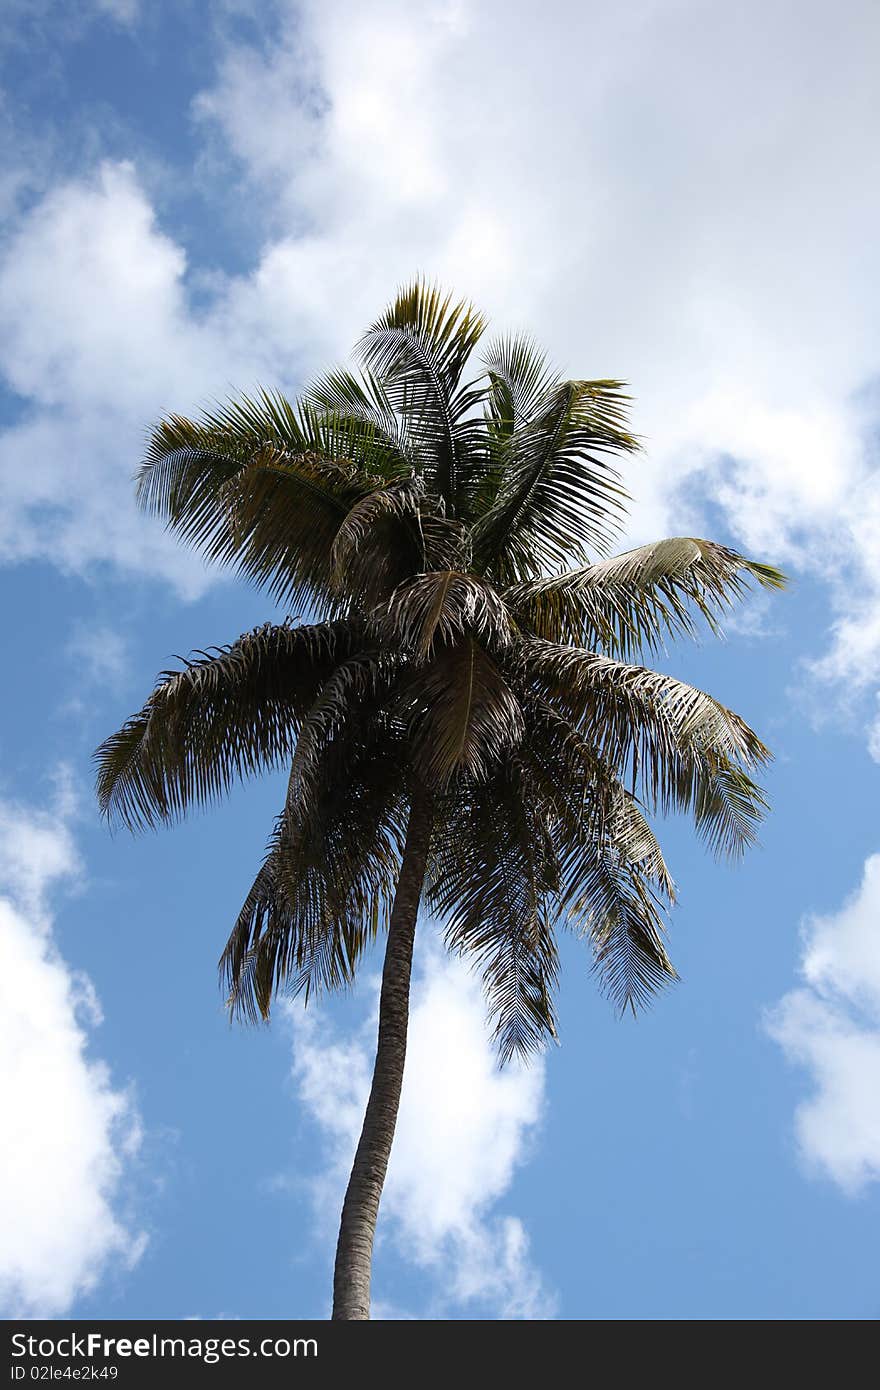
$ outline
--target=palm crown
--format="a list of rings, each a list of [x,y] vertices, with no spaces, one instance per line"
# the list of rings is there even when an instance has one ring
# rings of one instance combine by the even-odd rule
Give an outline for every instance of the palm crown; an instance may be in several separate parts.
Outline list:
[[[139,481],[140,501],[207,556],[266,586],[292,618],[260,628],[162,675],[145,706],[98,750],[98,795],[107,814],[134,828],[168,821],[225,793],[237,777],[289,767],[288,789],[262,864],[220,961],[234,1012],[264,1017],[278,988],[308,993],[350,982],[364,949],[389,921],[413,799],[428,800],[433,818],[423,899],[444,925],[449,946],[478,962],[502,1057],[529,1051],[553,1033],[558,927],[565,922],[591,943],[600,979],[616,1004],[634,1009],[675,974],[664,945],[664,911],[675,890],[646,814],[685,808],[716,853],[739,854],[752,840],[766,801],[753,777],[769,753],[744,721],[707,694],[640,664],[671,638],[695,635],[701,618],[711,626],[751,583],[780,587],[780,573],[710,541],[678,537],[607,558],[627,512],[617,461],[640,446],[628,430],[621,382],[559,380],[529,339],[501,338],[473,365],[485,322],[473,309],[420,282],[404,290],[358,343],[359,374],[338,370],[317,381],[295,405],[270,392],[219,407],[196,421],[172,415],[153,431]]]

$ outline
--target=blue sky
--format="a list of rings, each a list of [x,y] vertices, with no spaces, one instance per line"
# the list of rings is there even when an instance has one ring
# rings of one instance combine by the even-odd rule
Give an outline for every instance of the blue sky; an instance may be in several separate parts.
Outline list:
[[[264,595],[206,570],[133,509],[131,481],[149,422],[260,382],[291,391],[344,353],[402,280],[422,270],[478,300],[499,328],[529,327],[570,374],[626,377],[648,452],[631,467],[634,542],[666,534],[708,534],[788,569],[791,590],[741,611],[723,644],[670,652],[663,664],[743,712],[777,754],[768,781],[774,808],[758,849],[738,868],[714,864],[677,821],[662,828],[680,894],[670,938],[682,982],[637,1022],[619,1020],[596,992],[582,945],[565,942],[560,1045],[528,1072],[496,1072],[474,981],[440,954],[436,926],[421,926],[410,1065],[374,1272],[378,1315],[451,1318],[875,1318],[880,1310],[875,1254],[880,1233],[880,830],[876,814],[880,753],[880,478],[877,471],[878,298],[875,259],[878,11],[871,3],[746,3],[731,13],[695,3],[568,4],[408,3],[91,0],[72,13],[52,0],[14,0],[0,21],[0,542],[6,645],[0,732],[0,1097],[11,1129],[0,1159],[0,1304],[6,1314],[126,1318],[326,1316],[335,1221],[368,1073],[378,959],[354,996],[279,1012],[267,1030],[229,1028],[216,985],[215,960],[257,865],[280,792],[270,778],[177,829],[135,840],[104,829],[92,804],[90,752],[142,699],[174,655],[228,640],[274,614]]]

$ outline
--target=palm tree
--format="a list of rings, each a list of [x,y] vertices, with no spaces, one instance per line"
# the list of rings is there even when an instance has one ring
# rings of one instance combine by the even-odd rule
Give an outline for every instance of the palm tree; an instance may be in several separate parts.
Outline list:
[[[634,1010],[676,975],[664,945],[664,913],[675,889],[645,812],[687,809],[714,851],[737,856],[752,840],[767,803],[752,775],[770,754],[741,718],[701,691],[638,663],[641,658],[717,619],[752,583],[780,588],[781,573],[711,541],[678,537],[607,558],[628,502],[614,460],[637,451],[619,381],[560,381],[529,339],[502,338],[472,367],[485,320],[472,308],[419,281],[405,289],[358,343],[359,372],[333,371],[293,403],[267,392],[220,406],[195,421],[172,414],[154,429],[138,481],[139,500],[191,545],[263,586],[291,615],[163,673],[143,708],[97,750],[98,796],[106,816],[134,830],[170,821],[225,794],[238,777],[289,768],[286,796],[261,866],[220,959],[230,1010],[242,1019],[266,1018],[278,990],[305,996],[349,984],[368,945],[386,935],[375,1071],[342,1213],[334,1277],[334,1319],[368,1319],[373,1237],[395,1126],[404,1068],[414,931],[422,904],[444,923],[448,946],[479,966],[501,1060],[529,1053],[555,1035],[556,931],[563,922],[590,943],[601,984],[617,1006]]]

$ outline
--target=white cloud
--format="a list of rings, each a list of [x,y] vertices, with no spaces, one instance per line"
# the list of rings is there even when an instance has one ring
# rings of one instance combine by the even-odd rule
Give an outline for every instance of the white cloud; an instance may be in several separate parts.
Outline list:
[[[122,1211],[125,1174],[141,1138],[139,1122],[130,1094],[115,1088],[107,1066],[89,1054],[90,1033],[101,1021],[100,1007],[90,979],[69,967],[54,944],[47,895],[58,882],[77,880],[81,866],[66,822],[72,805],[63,779],[52,812],[41,812],[0,800],[0,1107],[4,1116],[4,1141],[0,1158],[0,1305],[12,1316],[64,1316],[78,1296],[90,1290],[113,1263],[133,1266],[144,1248],[145,1238],[130,1227]]]
[[[14,390],[31,405],[23,418],[0,437],[0,554],[10,561],[42,556],[66,569],[81,570],[96,561],[110,561],[121,569],[171,578],[185,592],[197,592],[208,583],[203,564],[134,510],[132,480],[150,422],[167,410],[195,408],[239,385],[249,386],[289,363],[293,354],[269,336],[243,285],[236,287],[234,314],[221,288],[211,313],[199,317],[187,298],[185,253],[160,231],[132,165],[106,162],[90,180],[72,181],[52,191],[26,215],[0,259],[0,367]],[[252,293],[274,297],[272,278],[267,272]]]
[[[223,395],[262,382],[291,384],[302,372],[305,330],[284,248],[270,249],[252,276],[228,282],[214,276],[211,308],[196,313],[188,296],[187,265],[183,250],[158,228],[152,208],[131,164],[104,162],[91,179],[71,181],[53,190],[26,214],[0,256],[0,371],[30,408],[0,438],[0,558],[15,562],[39,556],[73,572],[107,560],[121,570],[168,578],[185,594],[198,594],[211,580],[203,565],[152,521],[135,513],[132,480],[150,423],[168,410],[195,410]]]
[[[518,1218],[495,1211],[526,1155],[542,1113],[544,1082],[543,1063],[499,1071],[485,1028],[485,1008],[477,981],[458,960],[444,958],[433,948],[426,952],[414,986],[409,1047],[399,1121],[380,1216],[380,1241],[390,1236],[403,1257],[438,1275],[432,1315],[444,1316],[449,1307],[487,1309],[497,1318],[540,1318],[553,1316],[555,1304],[530,1260],[527,1235]],[[329,1163],[315,1186],[316,1199],[329,1231],[336,1222],[366,1104],[375,1038],[374,1010],[353,1041],[329,1038],[325,1020],[312,1011],[289,1010],[294,1032],[294,1074],[300,1099],[325,1134]]]
[[[79,863],[73,839],[66,822],[73,809],[66,772],[63,777],[64,791],[54,799],[53,813],[26,811],[5,800],[0,800],[0,884],[4,893],[32,918],[43,935],[48,929],[45,895],[48,888],[57,880],[72,879],[79,875]]]
[[[27,215],[8,243],[0,283],[0,365],[33,408],[0,443],[3,513],[0,555],[47,555],[78,569],[97,559],[172,578],[189,592],[207,582],[199,567],[132,514],[129,477],[150,419],[258,380],[288,385],[343,353],[400,279],[422,269],[476,296],[500,326],[529,326],[571,372],[629,378],[637,395],[636,422],[651,450],[633,473],[635,537],[705,525],[703,498],[719,503],[743,545],[830,580],[838,613],[828,654],[814,664],[814,678],[851,690],[880,681],[880,482],[864,442],[877,410],[863,390],[879,371],[876,247],[867,232],[880,214],[880,189],[870,177],[878,102],[874,65],[880,13],[868,0],[832,12],[818,0],[792,8],[781,0],[723,8],[655,0],[618,7],[559,3],[538,17],[532,5],[486,0],[282,3],[262,11],[261,46],[229,46],[195,105],[206,140],[221,138],[247,187],[226,176],[229,199],[247,198],[266,235],[251,273],[201,280],[208,293],[195,308],[183,250],[159,228],[133,168],[116,165],[57,189]]]
[[[121,408],[146,405],[156,392],[172,389],[176,363],[167,359],[166,348],[181,333],[185,352],[197,334],[187,320],[181,285],[185,264],[183,252],[156,228],[151,208],[138,187],[131,166],[106,163],[92,182],[70,184],[52,191],[28,217],[8,248],[0,302],[12,335],[3,348],[4,371],[14,390],[42,405],[58,407],[74,401],[82,405],[104,404],[111,395]]]
[[[10,384],[32,407],[0,440],[0,494],[4,505],[0,533],[0,552],[11,560],[50,555],[64,568],[80,569],[94,559],[111,561],[123,568],[197,577],[202,567],[181,560],[159,530],[133,516],[131,480],[149,417],[160,399],[173,403],[176,354],[196,364],[185,373],[191,382],[205,353],[199,351],[199,333],[187,319],[180,283],[185,264],[181,251],[155,229],[150,208],[128,166],[104,165],[93,181],[63,185],[30,211],[6,247],[0,274],[0,318],[4,329],[0,364]]]
[[[815,1094],[797,1109],[795,1130],[804,1160],[827,1174],[848,1193],[856,1193],[868,1183],[880,1179],[880,929],[880,854],[866,860],[861,886],[836,914],[809,918],[802,928],[803,948],[800,971],[804,984],[786,995],[768,1017],[767,1029],[792,1060],[808,1068],[815,1085]]]
[[[384,300],[390,284],[419,267],[473,293],[501,323],[527,324],[572,371],[627,376],[638,396],[636,424],[647,437],[651,454],[634,479],[636,536],[699,525],[702,495],[720,503],[741,542],[763,555],[830,578],[840,613],[831,651],[813,674],[847,688],[880,679],[879,482],[863,442],[876,410],[859,404],[859,390],[880,371],[875,250],[866,232],[880,212],[877,182],[866,181],[878,108],[873,59],[880,28],[876,7],[857,3],[833,18],[819,2],[799,6],[796,26],[787,4],[750,4],[729,10],[650,1],[621,8],[557,5],[539,19],[528,5],[479,3],[305,5],[260,52],[232,51],[198,109],[218,124],[255,185],[309,231],[278,239],[272,255],[286,261],[291,284],[311,287],[301,304],[321,345],[334,318],[350,337]]]

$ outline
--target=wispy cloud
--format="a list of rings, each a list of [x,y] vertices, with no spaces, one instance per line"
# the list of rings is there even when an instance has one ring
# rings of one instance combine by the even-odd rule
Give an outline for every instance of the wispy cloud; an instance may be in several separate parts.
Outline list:
[[[130,671],[128,643],[124,634],[104,623],[79,623],[67,643],[66,654],[73,668],[77,687],[84,688],[104,687],[116,691],[125,681]]]
[[[140,15],[140,0],[95,0],[96,7],[99,12],[108,16],[122,26],[128,28],[135,25]]]

